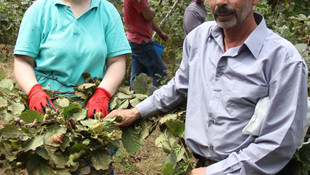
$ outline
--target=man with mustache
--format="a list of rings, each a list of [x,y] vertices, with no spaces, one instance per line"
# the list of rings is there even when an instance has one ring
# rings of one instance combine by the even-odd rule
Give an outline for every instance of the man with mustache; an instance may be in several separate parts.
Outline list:
[[[208,0],[215,21],[205,22],[185,37],[182,62],[174,77],[169,83],[153,93],[153,95],[131,109],[114,111],[108,117],[120,115],[124,118],[120,126],[128,125],[138,118],[145,118],[160,112],[167,112],[185,101],[187,102],[187,111],[185,125],[185,139],[188,146],[199,160],[196,169],[190,171],[188,175],[205,175],[240,174],[244,175],[277,174],[286,166],[294,154],[301,138],[306,119],[307,105],[307,78],[308,72],[306,64],[302,57],[291,43],[268,29],[263,16],[253,12],[253,8],[259,0]],[[264,97],[269,97],[269,105],[259,132],[255,134],[246,134],[241,131],[247,125],[253,114],[257,102]]]

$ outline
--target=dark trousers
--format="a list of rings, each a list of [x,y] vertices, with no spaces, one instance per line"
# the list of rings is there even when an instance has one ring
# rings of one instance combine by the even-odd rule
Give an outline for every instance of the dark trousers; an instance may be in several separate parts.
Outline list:
[[[294,162],[292,159],[280,172],[275,175],[293,175],[294,163]]]
[[[129,41],[132,50],[131,59],[131,76],[130,83],[131,89],[133,88],[133,84],[135,77],[139,75],[141,73],[145,73],[152,77],[153,79],[153,85],[157,87],[157,86],[161,85],[160,84],[159,80],[162,78],[167,76],[166,69],[167,69],[163,61],[159,55],[153,42],[151,40],[147,43],[143,41],[139,44]]]
[[[212,163],[216,163],[217,162],[209,159],[207,159],[199,155],[195,154],[193,154],[194,156],[198,161],[195,168],[205,167],[214,164]],[[291,160],[280,172],[275,175],[293,175],[294,163],[295,162]]]
[[[214,163],[215,163],[217,162],[203,157],[197,154],[193,154],[196,159],[198,160],[195,168],[205,167],[210,165]]]

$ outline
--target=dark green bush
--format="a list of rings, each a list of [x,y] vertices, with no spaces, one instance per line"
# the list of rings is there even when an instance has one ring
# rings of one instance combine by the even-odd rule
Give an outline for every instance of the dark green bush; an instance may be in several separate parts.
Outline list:
[[[14,44],[17,37],[19,26],[24,13],[25,13],[26,9],[31,5],[33,1],[31,0],[21,0],[23,1],[17,0],[1,0],[0,3],[0,29],[1,27],[0,34],[0,44],[7,44],[12,45]]]

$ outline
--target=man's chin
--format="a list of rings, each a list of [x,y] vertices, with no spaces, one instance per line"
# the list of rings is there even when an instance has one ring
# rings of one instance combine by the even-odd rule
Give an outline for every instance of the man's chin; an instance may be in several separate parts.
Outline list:
[[[236,21],[231,20],[229,21],[222,21],[216,20],[217,23],[219,27],[223,28],[224,29],[228,29],[234,27],[236,25]]]

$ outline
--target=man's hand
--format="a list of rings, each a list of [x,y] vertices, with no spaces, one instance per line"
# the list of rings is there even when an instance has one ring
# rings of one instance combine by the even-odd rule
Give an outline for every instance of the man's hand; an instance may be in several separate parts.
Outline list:
[[[206,167],[201,167],[203,168],[196,168],[187,173],[186,175],[206,175]]]
[[[47,94],[42,90],[42,86],[39,84],[35,84],[31,89],[28,94],[28,97],[29,109],[34,110],[36,110],[43,114],[45,114],[46,108],[47,106],[51,109],[55,111],[54,105],[53,104]]]
[[[169,41],[167,40],[169,39],[167,34],[165,32],[161,32],[163,33],[159,34],[160,38],[165,41]]]
[[[92,96],[88,101],[86,108],[88,108],[88,113],[87,117],[90,118],[92,118],[94,114],[94,113],[99,112],[103,113],[101,117],[104,118],[108,113],[108,106],[111,96],[110,91],[109,93],[106,89],[99,87],[97,87],[94,94]]]
[[[139,111],[138,112],[137,108],[131,108],[133,109],[118,110],[114,110],[106,116],[109,117],[115,117],[119,116],[123,117],[123,119],[120,123],[116,123],[118,126],[123,127],[127,126],[134,122],[136,120],[140,118],[141,117]]]

